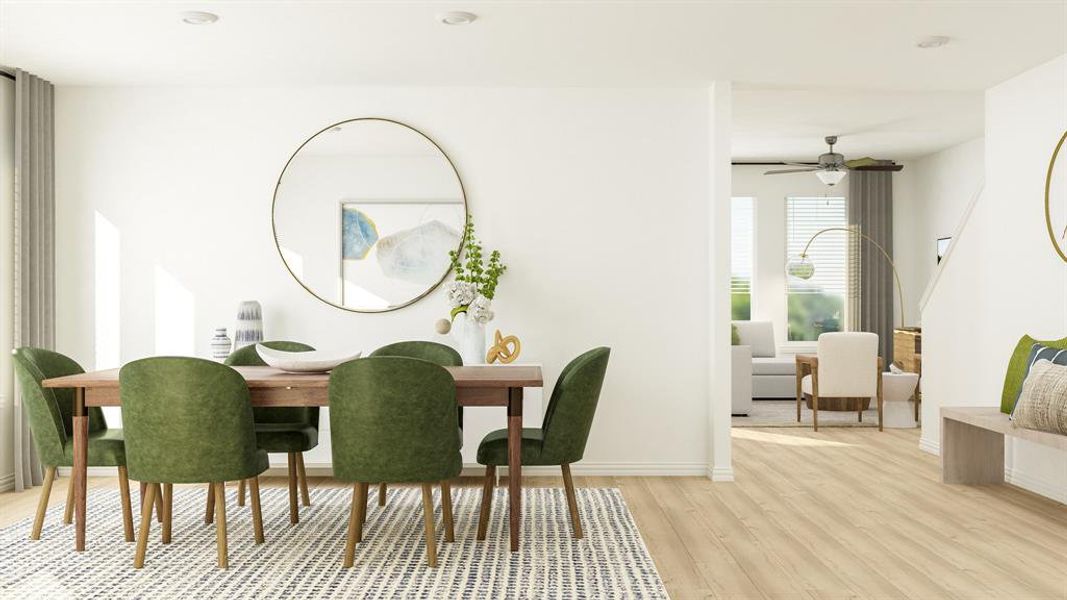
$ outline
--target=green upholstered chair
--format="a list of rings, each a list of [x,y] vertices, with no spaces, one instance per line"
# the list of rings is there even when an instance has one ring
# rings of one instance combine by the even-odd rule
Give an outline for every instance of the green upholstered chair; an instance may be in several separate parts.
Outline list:
[[[345,568],[353,565],[355,544],[361,540],[366,511],[368,485],[373,482],[421,482],[428,565],[437,565],[432,484],[456,477],[462,468],[459,432],[455,425],[458,409],[454,379],[445,369],[428,361],[401,357],[369,357],[348,362],[333,370],[330,377],[329,392],[332,458],[335,479],[354,483],[352,505],[344,561]],[[450,491],[443,485],[441,498],[446,542],[454,540]]]
[[[123,366],[119,375],[129,476],[133,479],[148,483],[148,497],[143,505],[134,566],[143,567],[155,495],[163,496],[162,543],[170,543],[172,490],[175,483],[210,483],[209,492],[214,495],[219,568],[228,567],[224,481],[247,480],[250,485],[255,542],[263,542],[262,518],[259,500],[258,476],[269,467],[267,453],[257,447],[249,390],[243,377],[231,368],[212,361],[185,357],[158,357],[135,361]]]
[[[310,506],[311,502],[302,452],[312,450],[318,443],[319,407],[283,407],[273,408],[257,407],[253,409],[258,446],[270,453],[286,453],[288,460],[290,523],[299,523],[299,510],[297,498],[298,485],[304,506]],[[224,364],[232,366],[265,366],[266,364],[258,354],[254,344],[237,350],[227,357]],[[272,349],[291,352],[315,351],[313,347],[299,342],[287,341],[268,341],[261,344]],[[238,505],[244,505],[245,493],[243,482],[238,482]]]
[[[541,429],[524,428],[521,441],[522,465],[561,467],[575,538],[581,539],[583,534],[569,465],[582,459],[604,379],[610,353],[610,348],[601,347],[586,352],[570,362],[562,371],[553,390]],[[496,467],[508,465],[507,430],[501,429],[488,434],[479,445],[477,456],[478,463],[486,466],[486,470],[477,537],[484,541],[490,513]]]
[[[373,357],[388,356],[414,358],[425,360],[441,366],[462,366],[463,362],[460,354],[452,347],[435,342],[414,340],[398,342],[386,345],[372,352],[369,356]],[[387,482],[380,482],[378,492],[378,506],[386,506]],[[463,407],[458,407],[458,420],[460,431],[463,426]],[[442,482],[443,488],[448,488],[449,482]]]
[[[59,353],[43,349],[23,347],[13,351],[14,367],[39,459],[45,467],[45,475],[37,511],[30,538],[39,540],[57,467],[73,467],[73,425],[74,389],[44,388],[41,384],[42,380],[85,372],[77,362]],[[122,429],[108,429],[102,408],[90,407],[88,412],[89,420],[89,440],[87,462],[89,466],[117,466],[126,542],[134,540],[125,447]],[[68,485],[68,495],[63,521],[68,524],[72,522],[74,485]]]

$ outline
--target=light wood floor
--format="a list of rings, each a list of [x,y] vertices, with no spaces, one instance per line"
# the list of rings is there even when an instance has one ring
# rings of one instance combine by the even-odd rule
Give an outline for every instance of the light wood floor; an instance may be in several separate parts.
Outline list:
[[[1036,598],[1067,599],[1067,507],[1011,486],[947,486],[940,483],[937,458],[919,451],[917,430],[825,429],[734,429],[735,483],[713,483],[698,477],[578,477],[576,485],[621,488],[672,598]],[[37,491],[0,494],[0,526],[32,515],[38,498]],[[53,505],[64,501],[67,479],[62,480],[53,488]],[[562,485],[558,478],[530,478],[528,485]],[[114,478],[91,478],[91,487],[116,486]],[[320,477],[312,482],[316,486],[339,485]],[[270,478],[264,485],[284,485],[284,479]]]

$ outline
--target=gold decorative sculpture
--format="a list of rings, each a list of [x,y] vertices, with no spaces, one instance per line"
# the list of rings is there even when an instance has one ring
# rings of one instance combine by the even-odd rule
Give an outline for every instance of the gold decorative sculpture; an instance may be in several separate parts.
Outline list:
[[[486,358],[486,362],[491,364],[498,361],[502,364],[510,363],[518,357],[521,351],[521,344],[518,338],[513,335],[503,336],[500,330],[496,330],[492,347],[489,349]]]

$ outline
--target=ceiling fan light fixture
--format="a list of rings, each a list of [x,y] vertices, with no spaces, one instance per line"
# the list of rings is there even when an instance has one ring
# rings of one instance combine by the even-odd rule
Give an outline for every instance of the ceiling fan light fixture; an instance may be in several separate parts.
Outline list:
[[[815,172],[815,175],[819,178],[821,182],[828,186],[833,186],[841,182],[844,178],[846,174],[845,171],[839,170],[820,170]]]

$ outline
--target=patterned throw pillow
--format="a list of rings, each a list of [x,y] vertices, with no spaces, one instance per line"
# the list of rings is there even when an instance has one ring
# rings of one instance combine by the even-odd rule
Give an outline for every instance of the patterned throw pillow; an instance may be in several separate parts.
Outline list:
[[[1047,359],[1040,359],[1030,366],[1029,374],[1024,381],[1020,397],[1012,414],[1014,426],[1067,435],[1067,366],[1054,364]]]
[[[1057,365],[1067,365],[1067,350],[1063,349],[1046,346],[1038,343],[1033,345],[1025,364],[1025,370],[1023,373],[1023,382],[1028,377],[1030,370],[1037,361],[1043,359]],[[1017,405],[1022,392],[1022,385],[1020,385],[1012,406],[1011,417],[1014,420],[1014,407]]]

